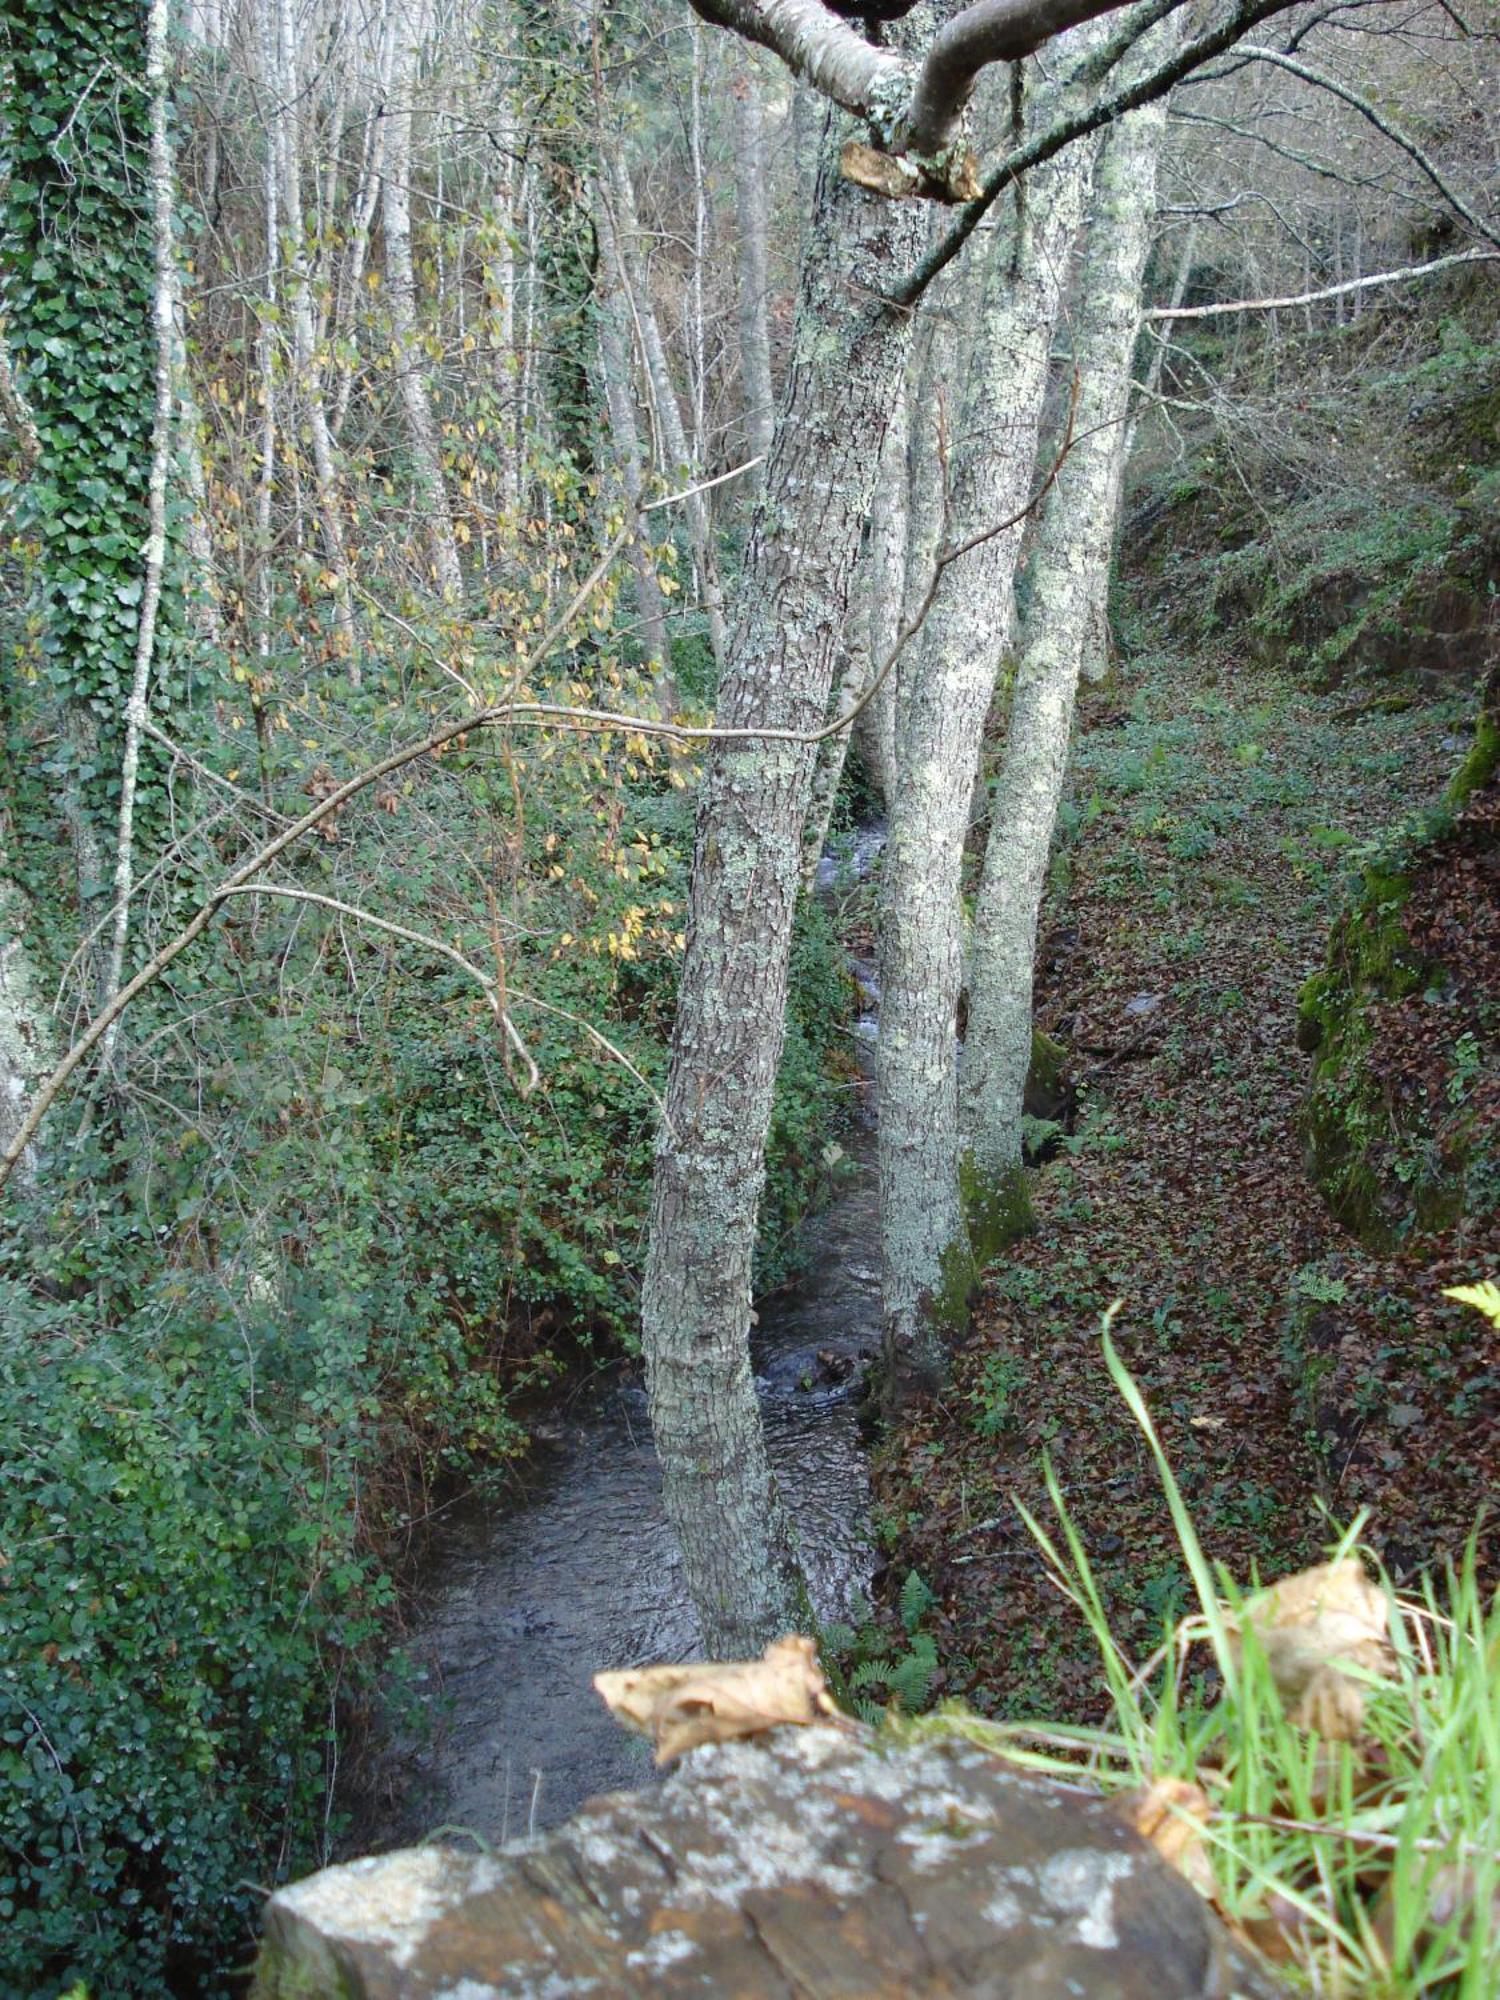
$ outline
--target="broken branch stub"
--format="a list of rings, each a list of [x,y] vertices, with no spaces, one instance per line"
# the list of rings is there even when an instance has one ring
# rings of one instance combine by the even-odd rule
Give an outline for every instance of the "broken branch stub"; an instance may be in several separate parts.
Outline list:
[[[852,139],[845,143],[840,153],[840,172],[852,183],[889,199],[922,198],[948,203],[965,203],[978,198],[982,190],[976,157],[969,148],[953,148],[933,159],[893,154]]]

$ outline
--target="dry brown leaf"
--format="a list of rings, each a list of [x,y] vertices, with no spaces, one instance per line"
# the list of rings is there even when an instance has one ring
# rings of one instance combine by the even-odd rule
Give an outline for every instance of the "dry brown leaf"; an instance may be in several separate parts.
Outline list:
[[[1309,1961],[1311,1944],[1310,1927],[1306,1914],[1285,1897],[1274,1891],[1269,1894],[1262,1914],[1240,1918],[1231,1927],[1274,1965],[1305,1964]]]
[[[1390,1667],[1385,1597],[1355,1557],[1302,1570],[1249,1600],[1241,1616],[1256,1633],[1277,1687],[1295,1722],[1330,1740],[1355,1741],[1364,1720],[1364,1690],[1348,1668],[1384,1674]]]
[[[1211,1801],[1198,1785],[1168,1776],[1117,1797],[1113,1806],[1131,1828],[1147,1841],[1206,1898],[1213,1898],[1215,1883],[1202,1831],[1214,1815]]]
[[[806,1636],[787,1636],[771,1644],[760,1661],[666,1665],[596,1674],[592,1683],[620,1723],[653,1739],[661,1765],[696,1746],[753,1736],[785,1724],[806,1725],[838,1714],[816,1657],[815,1641]]]

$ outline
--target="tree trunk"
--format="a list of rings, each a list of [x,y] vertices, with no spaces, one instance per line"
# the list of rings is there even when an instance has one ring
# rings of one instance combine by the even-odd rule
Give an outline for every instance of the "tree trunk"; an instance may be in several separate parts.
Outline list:
[[[1032,993],[1037,924],[1054,822],[1066,765],[1079,670],[1108,578],[1125,443],[1131,369],[1155,208],[1155,176],[1167,108],[1159,102],[1111,127],[1101,151],[1079,292],[1074,354],[1080,380],[1075,443],[1048,498],[1032,566],[1032,586],[979,896],[972,956],[970,1006],[962,1079],[968,1186],[981,1211],[1013,1202],[1022,1184],[1021,1118],[1032,1036]]]
[[[932,1389],[946,1374],[948,1341],[964,1322],[976,1268],[960,1195],[955,1022],[962,978],[961,863],[985,719],[1011,617],[1013,572],[1022,530],[1015,524],[947,566],[915,656],[901,676],[896,721],[897,772],[883,872],[881,1027],[878,1048],[885,1392],[894,1401]],[[1092,154],[1083,143],[1027,178],[1012,236],[998,236],[951,458],[948,545],[960,544],[1019,513],[1031,482],[1060,285],[1081,214]]]
[[[610,211],[595,185],[592,204],[600,255],[597,278],[600,367],[614,452],[626,498],[632,511],[639,507],[645,482],[632,376],[629,308]],[[630,547],[636,586],[636,605],[641,637],[664,712],[676,709],[663,597],[654,568],[648,543],[637,519],[632,528]]]
[[[51,1072],[55,1051],[55,1036],[42,985],[27,946],[30,911],[25,897],[6,877],[6,857],[0,853],[0,1153],[9,1149],[24,1123],[36,1086]],[[29,1146],[17,1162],[17,1178],[24,1187],[32,1184],[35,1172],[34,1151]]]
[[[756,491],[763,487],[766,458],[771,447],[775,412],[767,313],[768,273],[768,187],[759,81],[749,54],[741,54],[732,80],[734,173],[738,234],[738,324],[740,371],[748,455],[762,460],[753,476]]]
[[[910,496],[907,379],[903,376],[892,413],[871,515],[871,531],[866,570],[868,648],[873,671],[878,674],[891,657],[902,629],[905,611]],[[895,721],[899,666],[886,673],[872,700],[856,722],[856,738],[883,803],[888,806],[896,785]]]
[[[416,310],[416,285],[411,246],[412,104],[422,27],[420,6],[396,0],[391,25],[390,97],[387,108],[381,210],[395,358],[417,500],[421,507],[437,585],[443,597],[456,605],[462,594],[462,574],[444,476],[438,432],[421,368],[421,339]]]
[[[752,1260],[784,1014],[803,825],[815,760],[808,745],[757,742],[717,748],[701,781],[689,928],[657,1159],[643,1304],[644,1354],[666,1503],[711,1652],[754,1652],[799,1614],[798,1587],[760,1425],[748,1350]],[[814,729],[823,719],[842,642],[850,576],[908,343],[909,317],[880,307],[881,282],[916,250],[915,206],[871,198],[843,180],[830,156],[823,166],[803,265],[793,366],[746,555],[740,611],[719,694],[720,726]]]
[[[301,180],[303,168],[301,137],[302,86],[298,56],[298,28],[291,0],[265,0],[276,8],[274,39],[277,72],[272,86],[273,120],[271,142],[275,148],[286,232],[288,292],[291,306],[297,392],[311,438],[318,525],[333,602],[334,651],[344,660],[350,681],[357,684],[361,675],[355,650],[351,580],[340,511],[340,495],[323,386],[314,315],[312,262],[306,237]]]
[[[617,148],[612,161],[611,190],[616,206],[614,220],[624,278],[630,297],[669,476],[692,483],[699,477],[686,431],[644,264],[635,251],[640,231],[629,168]],[[710,646],[716,663],[723,668],[727,650],[726,626],[706,495],[695,491],[685,502],[693,559],[707,621]]]

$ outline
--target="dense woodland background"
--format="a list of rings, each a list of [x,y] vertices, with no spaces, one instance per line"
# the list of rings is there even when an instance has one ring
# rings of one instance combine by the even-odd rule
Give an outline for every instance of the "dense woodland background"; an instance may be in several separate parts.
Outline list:
[[[1005,1554],[966,1540],[1051,1447],[1121,1560],[1111,1588],[1154,1627],[1181,1593],[1128,1450],[1086,1437],[1094,1313],[1120,1292],[1196,1493],[1245,1565],[1318,1541],[1295,1509],[1318,1483],[1341,1519],[1368,1501],[1403,1573],[1461,1548],[1496,1468],[1496,1363],[1442,1286],[1494,1271],[1496,1236],[1495,576],[1500,458],[1495,20],[1488,8],[1364,0],[1283,10],[1186,76],[1151,129],[1138,277],[1101,333],[1109,178],[1083,141],[1020,179],[916,304],[877,435],[817,424],[786,384],[837,381],[872,271],[894,284],[965,210],[854,192],[833,164],[848,122],[776,60],[671,1],[7,0],[3,23],[4,811],[0,826],[0,1138],[18,1140],[0,1250],[0,1990],[205,1991],[244,1960],[260,1890],[328,1853],[339,1750],[362,1717],[412,1532],[450,1482],[492,1477],[569,1371],[638,1350],[658,1131],[691,1050],[670,1070],[701,774],[700,877],[739,764],[702,741],[746,602],[818,627],[837,717],[897,658],[853,728],[805,755],[812,808],[781,827],[794,881],[863,822],[889,821],[888,879],[798,901],[785,1006],[756,1055],[776,1076],[761,1201],[754,1158],[727,1169],[762,1291],[796,1270],[796,1220],[832,1188],[854,1090],[846,946],[880,934],[888,992],[936,996],[924,1033],[954,1079],[954,1001],[980,1042],[984,940],[1009,938],[1026,1039],[998,1179],[962,1220],[957,1162],[901,1161],[938,1128],[881,1049],[891,1401],[918,1389],[884,1449],[879,1523],[901,1609],[840,1643],[870,1661],[925,1630],[927,1686],[1087,1714],[1064,1628]],[[1083,725],[1045,883],[1053,805],[1032,827],[1044,1057],[1022,1123],[1036,912],[994,916],[1021,864],[984,864],[991,833],[1021,824],[1006,728],[1065,613],[1072,636],[1021,779],[1062,764],[1080,663]],[[1069,103],[1071,49],[1114,17],[982,77],[969,129],[983,168]],[[797,583],[813,553],[792,498],[862,470],[836,628]],[[798,300],[799,272],[843,229],[857,280]],[[670,1320],[670,1209],[659,1208],[647,1333]],[[966,702],[978,779],[941,747]],[[918,925],[929,887],[946,944]]]

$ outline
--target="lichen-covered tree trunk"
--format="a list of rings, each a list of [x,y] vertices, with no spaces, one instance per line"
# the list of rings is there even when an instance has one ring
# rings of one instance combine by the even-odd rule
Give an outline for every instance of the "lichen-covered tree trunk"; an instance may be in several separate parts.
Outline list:
[[[907,444],[905,386],[903,381],[891,413],[871,508],[870,529],[856,572],[850,616],[846,623],[846,655],[829,720],[850,719],[850,726],[822,742],[805,826],[803,848],[804,887],[812,887],[823,854],[851,744],[857,744],[882,801],[889,796],[894,780],[894,675],[888,669],[902,624],[907,496]]]
[[[1053,828],[1065,770],[1080,666],[1098,615],[1111,558],[1134,348],[1156,201],[1156,167],[1167,112],[1161,103],[1131,115],[1109,130],[1096,172],[1076,314],[1073,352],[1080,383],[1074,442],[1049,496],[1037,541],[1003,763],[996,789],[975,922],[962,1091],[971,1220],[1012,1208],[1024,1198],[1021,1147],[1022,1101],[1031,1052],[1033,976],[1037,922]]]
[[[28,944],[31,913],[26,899],[6,876],[8,857],[0,852],[0,1151],[8,1150],[26,1118],[35,1088],[50,1070],[55,1053],[55,1034],[42,983]],[[30,1185],[35,1171],[32,1150],[28,1148],[17,1165],[17,1182],[24,1187]]]
[[[1021,530],[1014,524],[947,565],[914,658],[901,675],[896,718],[897,771],[883,876],[881,1018],[878,1056],[885,1389],[892,1401],[931,1388],[945,1373],[948,1342],[964,1317],[975,1271],[959,1187],[956,1020],[962,973],[960,873],[983,728],[1011,618],[1012,583]],[[1011,235],[997,237],[961,411],[949,429],[951,479],[946,540],[950,549],[1008,520],[1024,507],[1032,476],[1060,286],[1086,194],[1092,151],[1082,144],[1028,178]]]
[[[798,1587],[762,1433],[748,1350],[752,1261],[784,1012],[803,829],[815,759],[809,745],[756,741],[719,747],[707,765],[699,795],[689,929],[657,1155],[642,1323],[651,1408],[669,1513],[709,1648],[729,1655],[755,1649],[785,1628],[797,1609]],[[720,684],[719,726],[811,730],[822,722],[841,649],[850,578],[908,339],[908,316],[883,309],[879,293],[916,250],[915,206],[871,198],[840,178],[830,156],[822,169],[804,258],[790,375],[749,544],[734,636]]]

